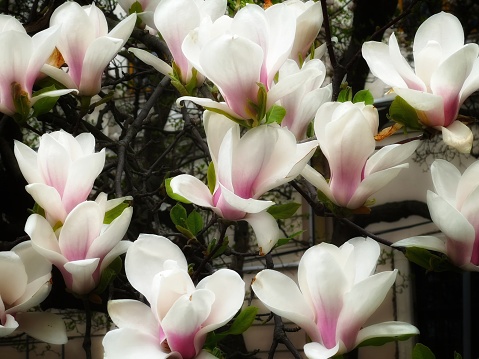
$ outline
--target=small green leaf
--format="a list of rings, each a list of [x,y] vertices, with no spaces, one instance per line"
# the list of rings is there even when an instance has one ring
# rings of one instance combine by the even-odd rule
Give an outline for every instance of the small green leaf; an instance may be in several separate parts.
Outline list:
[[[365,89],[357,92],[354,96],[352,102],[355,103],[359,102],[363,102],[367,105],[373,105],[374,103],[374,98],[370,91],[366,89]]]
[[[121,259],[119,256],[113,260],[107,268],[106,268],[102,271],[100,280],[99,284],[95,290],[94,289],[94,293],[99,294],[106,290],[108,286],[115,278],[121,271],[123,264]]]
[[[170,217],[174,224],[177,226],[187,227],[186,223],[187,217],[187,212],[185,208],[179,203],[177,203],[170,211]]]
[[[352,91],[351,87],[347,86],[347,84],[344,84],[340,87],[342,88],[338,96],[337,102],[344,102],[351,101],[352,99]]]
[[[253,306],[248,306],[242,310],[234,320],[232,324],[229,329],[224,332],[215,335],[218,337],[218,341],[228,335],[239,335],[245,332],[253,323],[255,319],[256,315],[258,311],[258,308]]]
[[[167,195],[174,200],[187,204],[188,204],[192,203],[183,197],[173,192],[170,183],[172,179],[173,178],[167,178],[165,181],[165,187]]]
[[[35,203],[32,210],[33,213],[38,214],[44,217],[45,217],[45,210],[39,205],[35,201]]]
[[[417,334],[407,334],[403,335],[387,337],[378,337],[369,339],[362,342],[358,345],[358,347],[369,346],[381,346],[387,343],[395,341],[403,341],[408,339],[416,335]]]
[[[207,172],[207,179],[208,187],[211,193],[212,194],[213,194],[216,186],[216,174],[213,162],[210,162]]]
[[[405,255],[408,260],[424,268],[428,271],[440,272],[449,271],[457,272],[460,270],[450,262],[447,257],[446,257],[441,254],[437,254],[426,249],[417,247],[407,247]]]
[[[175,226],[178,231],[184,235],[189,239],[191,239],[195,238],[195,236],[191,231],[184,227],[180,225],[177,225]]]
[[[454,359],[462,359],[462,355],[456,352],[454,352]]]
[[[131,6],[129,10],[129,14],[138,13],[144,12],[141,4],[139,1],[135,1]]]
[[[412,358],[413,359],[434,359],[436,358],[432,351],[426,346],[420,343],[417,343],[413,349]]]
[[[225,237],[220,247],[214,254],[212,258],[213,259],[214,259],[222,255],[229,246],[229,241],[228,237]]]
[[[115,219],[122,214],[123,210],[130,206],[128,202],[123,202],[106,212],[105,215],[103,223],[105,224],[109,224]]]
[[[283,107],[279,105],[274,104],[268,111],[266,114],[266,122],[267,124],[277,122],[275,123],[281,124],[282,121],[286,114],[286,109]]]
[[[388,115],[390,119],[398,123],[402,124],[408,128],[415,130],[421,130],[422,126],[419,120],[416,110],[411,106],[402,98],[400,96],[396,96],[390,106]]]
[[[194,235],[196,236],[203,228],[203,219],[201,216],[197,211],[193,210],[188,216],[186,220],[186,226],[189,231]]]
[[[290,202],[290,203],[275,205],[272,206],[267,209],[267,212],[272,215],[275,219],[287,219],[292,217],[295,213],[301,206],[301,204],[300,203]]]

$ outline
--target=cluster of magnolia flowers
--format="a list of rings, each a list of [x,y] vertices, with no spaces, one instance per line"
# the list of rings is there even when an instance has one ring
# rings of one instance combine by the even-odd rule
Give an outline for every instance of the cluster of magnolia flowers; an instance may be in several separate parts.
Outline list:
[[[419,141],[385,146],[375,152],[379,118],[376,108],[363,102],[331,102],[331,86],[322,86],[326,75],[322,47],[312,50],[322,23],[320,2],[288,0],[265,9],[249,3],[232,17],[226,15],[226,0],[165,0],[137,2],[142,8],[138,15],[147,26],[161,34],[175,61],[169,65],[143,49],[129,49],[139,58],[171,78],[183,96],[178,101],[188,100],[204,107],[203,120],[215,181],[207,185],[187,173],[170,179],[171,192],[230,221],[248,221],[255,233],[260,255],[271,252],[281,235],[275,218],[266,210],[275,203],[260,198],[263,194],[302,175],[335,206],[355,210],[367,204],[369,199],[408,166],[405,162],[418,146]],[[67,340],[59,322],[48,313],[26,312],[44,299],[49,292],[51,264],[61,271],[68,291],[85,298],[99,286],[103,271],[120,255],[126,253],[125,272],[132,286],[145,297],[150,306],[136,300],[113,300],[108,305],[109,314],[117,327],[103,338],[107,358],[165,358],[171,355],[182,359],[215,357],[203,348],[207,334],[229,322],[244,304],[245,284],[237,273],[222,268],[194,285],[184,255],[176,245],[164,237],[143,234],[134,242],[123,240],[131,219],[133,209],[125,204],[130,198],[108,200],[104,193],[95,194],[96,200],[89,200],[95,179],[104,167],[105,151],[96,152],[93,135],[85,133],[75,137],[63,131],[43,135],[37,152],[17,141],[14,152],[37,208],[24,227],[31,240],[0,254],[0,266],[5,273],[15,273],[15,287],[3,276],[0,282],[0,335],[8,335],[17,330],[57,344]],[[354,238],[340,247],[322,243],[307,250],[299,263],[298,284],[277,271],[265,270],[257,274],[251,288],[267,308],[301,326],[312,341],[303,348],[309,358],[326,358],[349,351],[373,337],[394,338],[417,334],[415,326],[399,322],[387,322],[364,327],[364,323],[380,305],[396,278],[396,270],[374,274],[380,248],[372,239]],[[38,96],[58,96],[72,92],[88,98],[100,91],[102,71],[128,40],[137,18],[131,14],[108,33],[105,17],[96,6],[82,7],[69,1],[53,12],[50,28],[30,38],[21,25],[12,17],[1,16],[0,41],[13,41],[24,49],[22,62],[5,52],[0,72],[11,74],[7,86],[0,87],[0,110],[10,116],[26,104],[29,110],[38,98],[31,91],[41,71],[67,88]],[[471,150],[472,132],[456,118],[461,104],[479,85],[479,45],[465,44],[461,25],[454,16],[442,12],[423,22],[414,40],[415,71],[404,61],[393,34],[388,44],[366,43],[362,51],[374,74],[385,81],[416,110],[420,124],[441,130],[445,142],[463,152]],[[446,254],[456,266],[475,271],[479,264],[479,247],[476,242],[477,164],[473,164],[462,176],[451,164],[440,160],[431,168],[436,192],[427,194],[432,218],[447,237],[446,241],[433,237],[412,237],[395,245],[423,247]],[[217,87],[223,101],[195,97],[193,89],[208,80]],[[307,164],[319,147],[329,163],[329,180]],[[69,70],[46,63],[55,46]],[[29,324],[36,314],[46,315],[44,332]],[[316,139],[306,137],[312,120]],[[120,2],[128,12],[132,3]]]

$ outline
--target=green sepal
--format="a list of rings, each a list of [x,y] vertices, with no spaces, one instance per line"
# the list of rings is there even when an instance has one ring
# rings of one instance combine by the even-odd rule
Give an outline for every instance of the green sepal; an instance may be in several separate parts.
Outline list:
[[[139,13],[143,12],[143,9],[141,3],[139,1],[135,1],[130,7],[129,12],[130,15],[134,13]]]
[[[129,202],[123,202],[111,209],[106,212],[105,215],[103,223],[105,224],[109,224],[123,213],[124,209],[128,208],[130,206]]]
[[[16,121],[21,124],[25,123],[25,122],[30,116],[31,105],[28,93],[24,90],[20,84],[13,82],[11,85],[11,91],[12,97],[16,112],[14,116],[13,116]]]
[[[426,346],[420,343],[418,343],[414,346],[412,354],[412,359],[434,359],[436,358],[433,352]]]
[[[168,178],[166,179],[165,180],[165,189],[168,196],[174,200],[180,202],[187,204],[188,204],[192,203],[185,198],[173,192],[170,183],[172,179],[173,178]]]
[[[352,100],[353,103],[362,102],[363,102],[367,105],[373,105],[374,103],[374,98],[370,91],[366,89],[365,89],[357,92],[354,96]]]
[[[454,352],[454,359],[462,359],[462,355],[456,352]]]
[[[287,219],[293,216],[297,210],[301,207],[301,203],[290,202],[290,203],[274,205],[268,208],[266,211],[276,219]]]
[[[196,238],[194,234],[191,231],[184,227],[180,225],[177,225],[175,226],[178,231],[184,235],[189,239],[193,239]]]
[[[281,123],[284,118],[286,114],[286,109],[283,107],[279,105],[274,104],[268,111],[266,114],[266,124],[272,123],[277,122],[275,123],[281,124]]]
[[[403,125],[407,128],[415,130],[422,130],[422,125],[417,114],[416,110],[410,105],[400,96],[396,96],[391,104],[389,109],[388,118],[394,121]]]
[[[101,272],[101,276],[100,281],[98,285],[92,293],[100,294],[106,290],[111,282],[116,278],[121,271],[123,265],[122,260],[119,256],[113,260],[108,267]]]
[[[229,240],[227,236],[223,239],[223,241],[219,249],[218,248],[214,254],[213,253],[212,259],[214,259],[222,255],[226,250],[229,246]],[[209,255],[213,250],[216,245],[217,241],[215,238],[208,244],[206,255]]]
[[[337,102],[347,102],[352,100],[352,88],[347,85],[347,83],[343,83],[341,86],[341,89],[338,95]]]
[[[33,208],[32,207],[32,211],[34,214],[38,214],[42,216],[43,217],[45,217],[45,211],[39,204],[35,202]]]
[[[44,114],[49,112],[55,105],[59,99],[59,95],[54,97],[44,97],[36,101],[33,105],[33,112],[32,116],[37,117]],[[42,89],[33,93],[33,97],[37,96],[43,93],[52,91],[56,90],[55,85],[50,86]]]
[[[433,252],[423,248],[417,247],[408,247],[404,249],[406,250],[405,255],[408,260],[424,268],[428,271],[441,272],[447,271],[460,272],[460,269],[455,266],[449,261],[447,257],[441,254]]]
[[[207,183],[211,194],[213,194],[216,186],[216,174],[213,161],[212,163],[211,161],[210,163],[207,170]]]
[[[180,226],[186,228],[187,228],[187,223],[186,225],[187,217],[188,217],[186,209],[179,203],[176,204],[171,208],[170,213],[170,217],[172,221],[176,226]]]

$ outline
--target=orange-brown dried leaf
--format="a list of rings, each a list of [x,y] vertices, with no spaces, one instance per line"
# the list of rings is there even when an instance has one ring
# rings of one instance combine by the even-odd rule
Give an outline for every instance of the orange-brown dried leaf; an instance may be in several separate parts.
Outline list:
[[[386,128],[385,128],[382,130],[375,136],[374,137],[376,141],[380,141],[392,135],[396,132],[403,127],[403,125],[398,123],[395,123],[395,124]]]

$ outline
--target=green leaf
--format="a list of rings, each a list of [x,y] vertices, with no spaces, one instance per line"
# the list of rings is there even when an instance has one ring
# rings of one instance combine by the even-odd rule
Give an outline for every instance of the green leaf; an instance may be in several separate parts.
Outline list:
[[[290,203],[275,205],[272,206],[267,209],[267,212],[272,215],[275,219],[287,219],[293,216],[297,210],[301,207],[301,203],[290,202]]]
[[[207,183],[211,194],[213,194],[215,189],[216,183],[216,175],[215,171],[214,164],[213,162],[210,162],[207,172]]]
[[[109,285],[121,271],[123,265],[120,257],[117,257],[111,262],[109,266],[102,271],[100,280],[99,284],[95,290],[94,289],[94,293],[99,294],[106,290]]]
[[[357,92],[354,96],[352,102],[355,103],[359,102],[363,102],[367,105],[373,105],[374,103],[374,98],[370,91],[365,89]]]
[[[170,183],[172,179],[173,178],[167,178],[165,181],[165,187],[167,195],[174,200],[187,204],[188,204],[192,203],[183,197],[173,192]]]
[[[337,102],[344,102],[351,101],[352,99],[352,91],[351,87],[347,86],[347,84],[344,84],[340,87],[342,88],[338,96]]]
[[[139,13],[143,12],[143,9],[141,3],[139,1],[135,1],[131,6],[129,10],[129,14],[135,13]]]
[[[229,246],[229,241],[228,237],[225,237],[220,247],[214,254],[212,258],[213,259],[214,259],[222,255]]]
[[[247,330],[253,323],[255,319],[256,315],[258,311],[258,308],[253,306],[248,306],[241,311],[235,319],[229,329],[225,332],[221,333],[223,335],[237,335],[241,334]]]
[[[186,222],[188,215],[187,217],[187,212],[185,208],[179,203],[178,203],[174,206],[173,206],[170,212],[170,217],[173,222],[176,226],[187,227]]]
[[[186,220],[186,226],[189,231],[194,235],[196,236],[203,228],[203,219],[201,216],[197,211],[193,210],[188,216]]]
[[[454,352],[454,359],[462,359],[462,355],[456,352]]]
[[[191,231],[184,227],[180,225],[176,225],[176,229],[181,233],[187,237],[188,239],[192,239],[196,237],[195,236]]]
[[[407,334],[403,335],[387,337],[378,337],[369,339],[362,342],[358,345],[358,347],[369,346],[381,346],[387,343],[395,341],[403,341],[408,339],[416,335],[417,334]]]
[[[408,260],[424,268],[428,271],[442,272],[447,271],[451,271],[456,272],[461,271],[449,261],[448,258],[441,254],[437,254],[426,249],[417,247],[407,247],[405,255]]]
[[[402,98],[400,96],[396,96],[390,106],[388,115],[390,119],[398,123],[402,124],[408,128],[415,130],[421,130],[422,126],[419,120],[416,110],[411,106]]]
[[[115,219],[119,216],[120,216],[124,209],[125,209],[130,206],[128,202],[123,202],[106,212],[105,215],[103,223],[105,224],[109,224]]]
[[[434,359],[436,358],[432,351],[426,346],[420,343],[417,343],[413,349],[412,358],[413,359]]]
[[[282,121],[286,114],[286,109],[283,107],[279,105],[274,104],[268,111],[266,114],[266,122],[267,124],[277,122],[275,123],[281,124]]]

